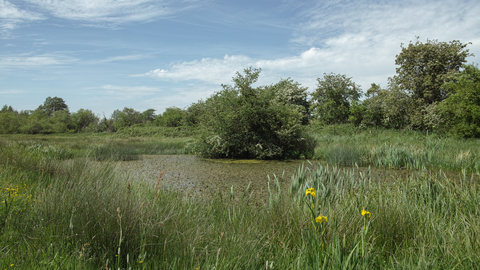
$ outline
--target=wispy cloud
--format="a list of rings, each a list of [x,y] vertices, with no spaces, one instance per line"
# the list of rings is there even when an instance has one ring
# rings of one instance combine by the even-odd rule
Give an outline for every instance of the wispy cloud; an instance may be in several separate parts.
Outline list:
[[[103,85],[102,89],[106,90],[106,93],[110,95],[114,96],[114,98],[122,100],[132,99],[140,97],[152,95],[154,94],[162,91],[160,88],[143,86],[132,86],[134,87],[126,86],[125,86]]]
[[[131,54],[129,55],[122,55],[118,56],[110,57],[96,61],[96,62],[101,63],[109,62],[122,61],[129,61],[143,59],[152,57],[150,55],[140,54]]]
[[[106,23],[116,24],[128,22],[132,22],[147,21],[158,17],[170,15],[177,12],[195,5],[197,1],[187,0],[180,1],[166,0],[162,1],[152,0],[25,0],[36,5],[53,16],[60,18],[89,22]]]
[[[170,70],[160,69],[155,69],[144,74],[134,75],[137,76],[146,76],[160,79],[176,81],[194,80],[198,80],[214,84],[227,83],[239,68],[253,66],[255,61],[248,57],[240,55],[236,56],[230,56],[226,55],[223,59],[208,58],[187,62],[176,63],[172,64]]]
[[[63,55],[54,53],[46,53],[48,54],[33,55],[29,54],[25,54],[13,56],[0,55],[0,69],[28,68],[32,68],[45,66],[60,65],[71,63],[75,62],[77,59]]]
[[[9,89],[7,90],[0,90],[0,95],[18,95],[23,94],[26,92],[22,90]]]
[[[291,77],[300,82],[311,89],[316,87],[315,79],[324,75],[323,73],[335,72],[361,78],[362,83],[368,84],[376,81],[380,78],[376,76],[388,76],[385,71],[371,74],[364,74],[362,67],[374,68],[372,62],[356,63],[351,61],[348,57],[340,58],[328,50],[323,50],[319,48],[311,48],[295,56],[272,59],[256,59],[241,55],[237,56],[226,56],[221,59],[205,58],[201,60],[171,64],[170,69],[157,69],[135,76],[146,76],[161,80],[178,81],[201,81],[205,83],[218,85],[231,83],[231,79],[237,72],[241,72],[245,68],[251,67],[256,68],[262,68],[259,84],[268,84],[277,82],[281,78]]]
[[[0,0],[0,31],[4,36],[8,35],[9,31],[14,29],[20,24],[27,22],[46,19],[45,17],[39,13],[21,9],[14,5],[8,1],[4,0]]]

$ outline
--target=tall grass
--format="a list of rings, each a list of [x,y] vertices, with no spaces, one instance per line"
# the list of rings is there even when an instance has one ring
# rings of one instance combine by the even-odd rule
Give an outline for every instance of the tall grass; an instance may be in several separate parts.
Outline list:
[[[362,166],[373,166],[391,168],[421,169],[425,168],[458,171],[465,169],[470,172],[480,171],[480,139],[460,139],[449,137],[444,137],[433,134],[428,135],[421,132],[372,129],[373,130],[361,130],[349,125],[339,125],[341,126],[312,127],[310,132],[317,142],[315,153],[316,158],[334,164],[345,166],[351,166],[355,164]]]
[[[281,180],[274,178],[270,183],[265,205],[251,203],[248,189],[243,197],[235,198],[233,193],[226,192],[211,199],[189,197],[181,191],[167,191],[156,185],[130,181],[115,174],[113,163],[93,161],[79,158],[67,161],[54,160],[51,155],[33,156],[23,146],[1,143],[0,156],[0,183],[2,190],[0,254],[0,267],[27,269],[129,269],[384,269],[388,268],[475,269],[480,258],[480,244],[477,236],[480,232],[480,191],[477,178],[465,174],[457,179],[448,179],[442,172],[414,171],[406,178],[383,182],[373,179],[370,173],[321,165],[312,170],[301,167],[291,181],[289,189],[284,189]],[[306,195],[306,190],[314,187],[317,196]],[[371,213],[371,217],[362,216],[362,208]],[[320,224],[314,221],[319,216],[325,217]]]

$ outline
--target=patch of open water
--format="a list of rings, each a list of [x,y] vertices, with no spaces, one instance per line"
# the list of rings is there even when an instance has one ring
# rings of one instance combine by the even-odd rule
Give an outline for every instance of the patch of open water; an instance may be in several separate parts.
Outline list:
[[[292,177],[302,165],[314,170],[320,162],[316,161],[297,160],[279,161],[247,160],[216,160],[206,159],[190,155],[145,155],[141,160],[120,162],[116,169],[122,174],[129,176],[130,181],[144,181],[154,187],[161,172],[166,171],[162,176],[160,184],[163,188],[179,190],[193,196],[199,195],[204,196],[214,196],[220,193],[224,194],[230,191],[232,185],[236,196],[241,195],[250,183],[250,191],[254,193],[253,198],[262,200],[268,198],[268,175],[273,182],[274,175],[283,180],[284,185],[289,185]],[[370,168],[371,178],[375,181],[394,181],[406,177],[412,173],[411,171],[379,168]],[[366,172],[368,168],[360,167],[359,171]],[[348,167],[344,170],[353,170]]]

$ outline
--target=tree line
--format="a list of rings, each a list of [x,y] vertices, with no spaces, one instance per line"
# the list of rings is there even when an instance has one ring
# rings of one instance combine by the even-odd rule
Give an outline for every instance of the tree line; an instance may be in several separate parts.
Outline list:
[[[222,85],[222,89],[204,101],[200,100],[184,109],[171,107],[161,114],[156,115],[154,108],[142,112],[126,107],[122,110],[115,110],[109,118],[96,116],[91,110],[83,109],[71,113],[63,98],[49,97],[36,110],[16,111],[10,106],[5,105],[0,112],[0,134],[31,133],[113,132],[133,125],[177,127],[201,125],[208,134],[204,134],[205,151],[210,151],[213,156],[222,153],[228,156],[240,141],[245,141],[241,156],[251,156],[253,152],[261,156],[276,156],[281,148],[284,154],[299,145],[289,143],[293,138],[299,139],[301,127],[311,123],[324,125],[350,123],[363,128],[384,128],[434,131],[467,138],[480,138],[480,70],[475,64],[466,64],[466,58],[472,55],[461,41],[440,42],[436,40],[427,40],[424,44],[418,40],[401,46],[401,51],[396,57],[396,75],[388,79],[388,85],[384,88],[373,82],[365,92],[351,78],[344,74],[326,73],[317,80],[317,88],[309,95],[307,88],[288,78],[268,86],[252,87],[259,77],[261,70],[249,68],[233,77],[233,85]],[[266,137],[273,137],[275,142],[270,142]]]

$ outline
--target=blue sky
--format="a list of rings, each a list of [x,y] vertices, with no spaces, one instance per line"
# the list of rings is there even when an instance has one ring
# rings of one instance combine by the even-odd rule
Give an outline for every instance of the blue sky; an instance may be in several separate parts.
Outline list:
[[[18,110],[36,109],[49,95],[64,98],[72,113],[81,108],[93,110],[97,114],[109,117],[114,110],[130,107],[141,112],[152,107],[159,113],[172,106],[183,108],[222,89],[220,84],[229,84],[236,71],[249,67],[263,68],[258,85],[277,83],[280,79],[289,77],[314,91],[317,79],[330,72],[345,74],[350,77],[366,91],[373,82],[386,87],[387,78],[395,74],[395,55],[399,53],[401,43],[407,44],[418,36],[422,42],[432,38],[441,41],[459,40],[463,43],[473,42],[467,48],[478,57],[468,57],[469,63],[477,63],[480,55],[480,6],[477,1],[434,0],[380,1],[325,1],[257,0],[253,1],[177,0],[0,0],[0,106],[7,104]]]

